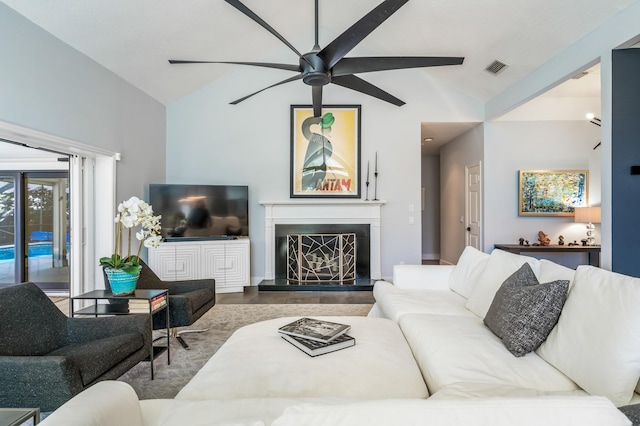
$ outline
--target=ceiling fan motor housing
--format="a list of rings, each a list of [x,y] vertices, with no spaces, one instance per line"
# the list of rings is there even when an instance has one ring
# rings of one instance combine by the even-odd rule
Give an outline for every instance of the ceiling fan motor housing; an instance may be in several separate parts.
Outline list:
[[[323,60],[318,56],[317,52],[311,52],[303,55],[300,59],[300,65],[302,72],[302,79],[305,84],[313,86],[322,86],[331,82],[330,73]]]

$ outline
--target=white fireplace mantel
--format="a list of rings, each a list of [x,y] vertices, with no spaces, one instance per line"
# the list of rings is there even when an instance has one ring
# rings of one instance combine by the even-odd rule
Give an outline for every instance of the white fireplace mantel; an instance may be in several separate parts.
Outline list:
[[[275,226],[279,224],[370,224],[370,279],[381,279],[381,265],[380,254],[381,250],[380,231],[381,207],[386,201],[341,200],[324,200],[296,200],[274,201],[259,201],[265,208],[265,279],[275,279]]]

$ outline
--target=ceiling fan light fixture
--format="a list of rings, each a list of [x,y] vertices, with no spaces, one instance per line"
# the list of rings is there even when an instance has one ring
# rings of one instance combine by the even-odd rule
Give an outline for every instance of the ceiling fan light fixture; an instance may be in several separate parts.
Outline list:
[[[501,72],[506,68],[508,67],[508,65],[498,60],[495,60],[485,68],[485,72],[486,71],[492,74],[496,75]]]

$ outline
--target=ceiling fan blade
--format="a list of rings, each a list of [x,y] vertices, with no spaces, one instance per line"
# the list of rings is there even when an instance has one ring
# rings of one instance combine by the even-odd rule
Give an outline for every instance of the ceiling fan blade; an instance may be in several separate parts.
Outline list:
[[[379,88],[354,75],[344,75],[346,76],[333,77],[331,82],[340,86],[354,90],[379,99],[388,102],[397,106],[401,106],[406,103]]]
[[[251,97],[268,89],[290,82],[294,81],[299,80],[302,78],[302,74],[289,78],[284,80],[264,88],[244,97],[243,97],[232,102],[230,102],[230,104],[235,105]]]
[[[464,62],[464,57],[356,57],[354,58],[343,58],[333,67],[332,76],[339,76],[369,72],[402,69],[453,65],[460,65]]]
[[[322,113],[322,86],[312,86],[312,93],[313,107],[314,117],[321,117]]]
[[[297,72],[301,72],[300,65],[296,65],[273,63],[249,62],[222,61],[202,61],[180,60],[171,60],[170,58],[169,63],[172,64],[230,64],[245,65],[263,67],[279,69]]]
[[[238,0],[224,0],[229,4],[253,20],[267,30],[273,35],[290,48],[298,57],[302,56],[293,45],[291,45],[288,41],[266,22]]]
[[[379,5],[340,35],[323,49],[318,54],[328,68],[331,68],[368,35],[407,2],[409,0],[385,0]]]

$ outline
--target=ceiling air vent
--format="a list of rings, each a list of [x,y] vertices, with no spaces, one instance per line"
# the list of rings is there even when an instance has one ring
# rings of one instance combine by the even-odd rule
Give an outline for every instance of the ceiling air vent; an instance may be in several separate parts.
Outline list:
[[[506,68],[508,65],[504,63],[497,60],[494,60],[491,64],[486,67],[485,70],[495,75],[496,75]]]

